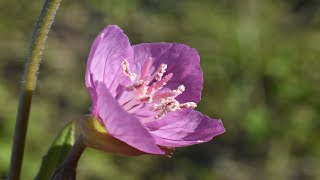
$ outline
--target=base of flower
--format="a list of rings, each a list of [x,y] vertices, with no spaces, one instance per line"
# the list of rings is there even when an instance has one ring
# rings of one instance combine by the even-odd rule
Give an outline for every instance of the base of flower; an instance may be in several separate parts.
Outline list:
[[[88,147],[89,147],[102,151],[106,152],[120,155],[133,156],[145,155],[149,153],[141,151],[110,135],[106,130],[102,123],[92,115],[90,114],[82,117],[78,122],[78,124],[84,144]],[[164,156],[171,158],[172,154],[175,149],[174,147],[168,147],[160,146],[160,149],[165,153]]]
[[[146,153],[139,150],[115,138],[108,133],[105,128],[102,124],[101,122],[91,115],[84,115],[79,121],[79,127],[81,134],[83,138],[83,143],[87,146],[98,150],[115,154],[131,156],[137,156],[141,155],[146,154]]]

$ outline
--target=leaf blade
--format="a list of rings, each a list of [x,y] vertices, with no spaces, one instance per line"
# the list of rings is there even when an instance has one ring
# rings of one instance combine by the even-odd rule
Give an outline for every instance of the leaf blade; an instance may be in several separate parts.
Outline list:
[[[38,173],[35,179],[36,180],[50,179],[50,178],[53,173],[57,168],[64,160],[66,158],[75,142],[74,133],[75,135],[75,121],[74,123],[73,121],[69,123],[62,129],[54,140],[46,155],[43,157],[41,165]]]

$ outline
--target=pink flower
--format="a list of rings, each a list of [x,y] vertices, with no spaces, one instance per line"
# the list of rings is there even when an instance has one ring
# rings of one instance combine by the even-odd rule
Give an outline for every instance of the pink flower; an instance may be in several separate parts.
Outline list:
[[[209,141],[215,136],[222,134],[225,130],[222,124],[221,120],[214,120],[193,109],[200,100],[203,83],[203,77],[200,65],[200,58],[196,50],[185,45],[174,43],[144,43],[135,45],[131,45],[128,38],[118,26],[112,25],[105,28],[96,38],[92,46],[88,59],[85,80],[86,86],[92,99],[92,115],[101,122],[109,135],[143,153],[152,154],[168,154],[175,147],[184,147]]]

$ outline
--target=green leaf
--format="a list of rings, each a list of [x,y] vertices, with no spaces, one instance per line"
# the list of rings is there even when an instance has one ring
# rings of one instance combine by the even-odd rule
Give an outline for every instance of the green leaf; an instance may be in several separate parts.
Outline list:
[[[64,160],[67,156],[69,152],[74,144],[75,140],[74,135],[75,128],[75,124],[73,121],[69,123],[63,128],[55,139],[47,153],[44,157],[43,157],[41,166],[37,176],[34,180],[43,180],[50,179],[50,178],[53,173],[57,168]]]

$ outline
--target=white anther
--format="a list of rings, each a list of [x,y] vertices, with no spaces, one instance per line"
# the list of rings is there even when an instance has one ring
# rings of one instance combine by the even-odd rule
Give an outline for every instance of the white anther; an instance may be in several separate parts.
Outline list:
[[[163,75],[166,71],[167,65],[165,64],[161,64],[157,71],[156,77],[154,78],[158,81],[161,80]]]
[[[177,90],[172,91],[177,94],[175,96],[175,97],[181,94],[185,91],[185,86],[184,85],[180,85]]]
[[[181,104],[178,106],[181,108],[193,108],[197,107],[197,104],[193,102],[189,102]]]
[[[154,104],[153,112],[154,111],[160,111],[158,115],[156,115],[155,119],[159,119],[165,116],[167,113],[176,111],[176,110],[180,109],[180,103],[174,99],[163,99],[160,104]]]
[[[185,86],[184,85],[180,85],[178,88],[178,89],[180,92],[184,92],[185,90]]]
[[[129,77],[131,81],[134,81],[137,75],[136,74],[131,72],[130,70],[130,66],[128,61],[125,59],[124,59],[121,64],[122,69],[124,74]]]

